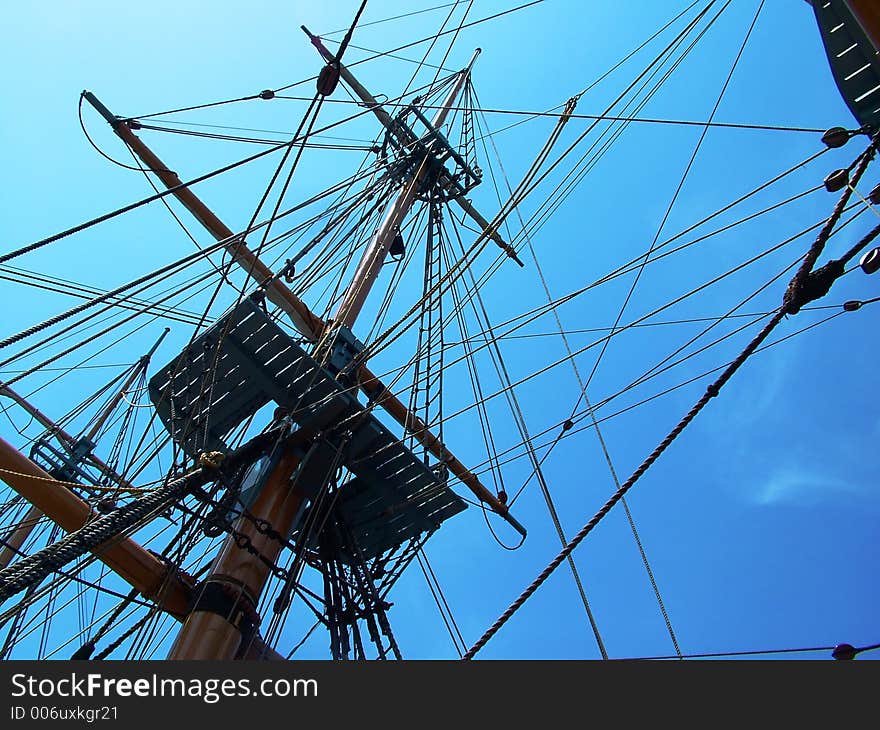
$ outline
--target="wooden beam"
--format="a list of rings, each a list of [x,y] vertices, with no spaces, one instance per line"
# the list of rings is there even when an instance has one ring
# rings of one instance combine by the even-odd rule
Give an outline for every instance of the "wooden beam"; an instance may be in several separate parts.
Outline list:
[[[851,10],[867,36],[873,45],[875,53],[880,54],[880,4],[875,0],[847,0]]]
[[[156,602],[161,609],[180,618],[187,614],[192,587],[176,573],[170,573],[166,564],[130,538],[120,537],[102,545],[93,552],[97,557],[145,597]],[[37,509],[48,516],[67,532],[78,530],[95,515],[87,503],[0,437],[0,478]]]
[[[270,576],[269,564],[276,564],[284,544],[256,528],[259,522],[264,521],[284,537],[289,534],[304,498],[301,489],[291,483],[291,478],[300,462],[297,452],[289,446],[268,477],[247,517],[241,516],[234,527],[238,537],[227,536],[206,580],[228,598],[228,609],[196,605],[186,620],[168,656],[171,660],[229,660],[251,652],[250,638],[243,635],[240,622],[243,614],[255,614],[263,590]],[[254,553],[244,550],[238,541],[246,538]]]
[[[361,100],[366,107],[371,110],[381,124],[405,146],[409,146],[417,140],[402,132],[402,128],[385,110],[380,103],[358,80],[345,65],[341,64],[323,43],[319,37],[315,36],[302,26],[312,43],[327,62],[338,66],[341,78]],[[480,228],[483,233],[521,266],[522,265],[511,246],[502,238],[496,227],[492,227],[488,221],[475,209],[468,199],[461,195],[457,195],[451,198]],[[482,49],[477,49],[470,63],[461,73],[469,75],[470,69]],[[435,122],[433,125],[436,130],[440,125]]]
[[[334,321],[352,329],[366,301],[368,296],[380,273],[392,242],[416,200],[432,169],[427,153],[425,153],[413,178],[405,184],[394,201],[390,204],[380,225],[368,244],[364,252],[334,317]],[[449,112],[469,75],[469,67],[460,73],[432,122],[432,127],[437,130],[444,124]],[[365,103],[372,103],[373,97],[361,87],[363,95]],[[355,78],[347,71],[346,78],[350,84]]]

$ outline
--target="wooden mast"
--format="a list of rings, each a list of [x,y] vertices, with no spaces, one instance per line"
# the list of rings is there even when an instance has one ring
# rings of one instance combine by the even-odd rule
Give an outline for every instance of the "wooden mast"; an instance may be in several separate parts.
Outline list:
[[[236,235],[190,189],[181,187],[181,180],[132,130],[129,125],[114,115],[90,92],[84,92],[84,97],[111,125],[117,134],[166,187],[174,189],[174,195],[208,231],[215,239],[224,243],[233,260],[265,287],[268,298],[288,315],[296,328],[311,342],[317,342],[326,331],[326,323],[311,311],[306,304],[281,281],[273,276],[272,272],[248,247],[241,237]],[[451,473],[524,537],[526,530],[509,512],[508,507],[480,482],[479,478],[462,464],[428,428],[422,420],[410,412],[407,406],[387,389],[378,377],[364,364],[355,373],[358,385],[371,401],[382,408],[436,457],[445,461]]]
[[[129,539],[117,541],[99,557],[148,597],[158,601],[163,609],[188,618],[171,652],[173,658],[231,658],[240,654],[243,638],[239,625],[213,608],[188,612],[190,593],[177,575],[167,576],[167,567]],[[132,131],[129,125],[116,118],[88,91],[84,97],[109,121],[117,134],[167,187],[176,188],[174,194],[218,241],[224,241],[234,260],[265,287],[269,299],[288,314],[296,327],[314,343],[324,334],[327,326],[250,251],[242,240],[218,219]],[[44,513],[67,530],[78,529],[88,518],[89,506],[4,441],[0,439],[0,466],[5,481]],[[507,506],[481,484],[478,478],[446,450],[445,446],[363,365],[356,374],[359,386],[435,455],[447,463],[452,473],[523,535],[526,531],[508,512]],[[251,523],[238,526],[266,561],[244,554],[230,537],[212,566],[211,579],[240,592],[232,608],[245,601],[255,607],[269,574],[268,565],[281,550],[281,544],[270,540]],[[296,450],[287,446],[281,459],[267,480],[251,512],[256,521],[265,520],[279,533],[287,534],[303,498],[289,483],[300,461]],[[435,127],[441,125],[468,75],[470,66],[461,73],[434,122]],[[386,228],[391,229],[394,218],[402,219],[413,200],[406,201],[406,190],[394,216],[386,218]],[[32,488],[36,480],[49,486],[41,492]],[[374,249],[381,252],[387,241],[378,240]],[[479,216],[468,204],[464,209],[473,217]],[[354,79],[346,68],[343,78]],[[496,231],[488,234],[498,242]],[[480,217],[483,227],[489,225]]]
[[[95,438],[118,405],[123,399],[125,394],[132,386],[138,377],[145,372],[153,355],[171,329],[166,327],[149,351],[138,360],[129,376],[96,420],[92,427],[86,435],[85,438],[91,441]]]
[[[241,629],[215,609],[201,610],[191,582],[129,538],[115,538],[94,551],[101,560],[163,610],[186,622],[170,654],[174,658],[228,658],[253,655],[254,649],[260,656],[278,657],[257,638],[243,648]],[[301,445],[288,444],[250,511],[254,521],[237,525],[239,535],[247,538],[265,562],[245,552],[229,537],[212,565],[211,580],[224,582],[255,606],[271,571],[270,565],[281,551],[281,545],[255,526],[263,521],[282,534],[290,529],[304,497],[290,485],[301,459]],[[83,92],[86,99],[108,120],[116,133],[177,198],[230,253],[233,259],[263,286],[269,299],[289,315],[295,327],[310,341],[318,342],[328,327],[248,249],[243,239],[222,223],[132,131],[129,124],[113,116],[90,92]],[[0,477],[33,505],[35,520],[45,514],[68,532],[80,528],[93,516],[88,504],[4,440],[0,438]],[[355,375],[361,389],[449,467],[451,472],[524,536],[526,530],[508,513],[508,509],[427,428],[366,366],[360,366]],[[402,220],[413,201],[419,186],[412,186],[413,194],[402,193],[394,215],[387,216],[382,237],[377,236],[374,248],[382,259],[387,248],[387,231],[394,228],[393,220]],[[70,444],[76,440],[22,398],[0,383],[4,393],[26,407],[41,423]],[[486,235],[516,258],[512,250],[464,198],[453,197],[467,214],[480,225]],[[462,71],[433,123],[435,128],[441,126],[468,76],[470,66]],[[106,475],[124,484],[120,476],[91,453],[86,457]],[[360,290],[369,278],[371,287],[376,274],[363,274],[355,285]],[[366,93],[346,68],[342,76]],[[352,323],[363,304],[362,300],[350,316]],[[103,412],[108,414],[115,402]]]
[[[0,396],[6,396],[22,408],[49,431],[71,446],[76,442],[75,438],[27,400],[5,384],[0,381]],[[123,487],[129,488],[133,486],[95,454],[90,453],[85,455],[86,459],[108,478]]]
[[[301,460],[295,449],[288,444],[280,460],[266,480],[255,502],[249,509],[251,519],[240,518],[234,528],[240,537],[227,536],[219,554],[213,563],[201,595],[196,597],[195,607],[186,619],[169,654],[168,659],[192,660],[199,659],[216,660],[237,658],[250,648],[250,638],[241,621],[255,616],[261,594],[270,576],[269,564],[275,564],[284,546],[257,529],[258,521],[264,521],[284,536],[288,535],[304,498],[301,490],[292,484],[292,478]],[[211,606],[203,597],[208,596],[208,591],[220,592],[224,599]],[[237,540],[247,539],[258,556],[244,551]]]
[[[345,65],[341,64],[337,58],[328,50],[319,37],[312,33],[303,25],[302,29],[322,56],[328,63],[339,69],[340,77],[361,100],[387,130],[397,138],[401,145],[407,148],[414,140],[409,138],[373,95],[364,87]],[[502,238],[497,229],[478,212],[463,194],[451,194],[450,199],[458,205],[465,214],[475,222],[484,235],[494,242],[511,258],[523,267],[514,249]],[[461,73],[469,72],[481,49],[478,48],[468,66]]]
[[[68,532],[76,531],[95,516],[91,506],[0,437],[0,475],[11,488]],[[98,558],[147,598],[155,601],[161,609],[180,618],[187,613],[192,586],[184,581],[176,572],[170,571],[167,564],[146,550],[129,537],[119,537],[94,551]]]
[[[258,557],[245,553],[237,542],[246,538],[228,536],[212,567],[206,583],[212,583],[233,597],[228,610],[211,606],[203,610],[195,609],[186,620],[169,655],[169,659],[233,659],[246,647],[247,636],[235,622],[242,612],[255,614],[262,592],[269,578],[269,567],[281,553],[282,544],[257,531],[256,525],[261,519],[282,535],[289,535],[304,497],[303,490],[315,485],[296,485],[295,473],[300,461],[294,450],[287,446],[282,458],[267,478],[250,512],[253,519],[239,518],[235,531],[246,536],[258,553]],[[429,171],[425,159],[420,170],[392,204],[357,269],[335,321],[348,326],[352,325],[377,277],[389,245],[398,227],[409,211],[422,184]],[[434,120],[435,129],[442,125],[469,75],[470,64],[460,75]]]
[[[420,163],[416,173],[411,180],[406,183],[394,201],[390,204],[380,225],[363,254],[350,284],[334,317],[335,322],[347,327],[352,328],[370,292],[378,277],[392,241],[432,171],[427,154]],[[460,72],[452,88],[432,121],[433,129],[440,130],[470,74],[470,70],[481,50],[477,49],[467,67]],[[373,97],[364,90],[364,101],[368,103]]]

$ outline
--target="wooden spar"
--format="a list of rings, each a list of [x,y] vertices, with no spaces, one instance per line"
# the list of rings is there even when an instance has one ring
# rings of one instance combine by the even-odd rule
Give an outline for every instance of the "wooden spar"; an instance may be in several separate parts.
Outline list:
[[[114,397],[106,406],[96,419],[95,423],[85,437],[88,441],[93,441],[100,430],[112,414],[124,397],[125,392],[130,389],[139,375],[145,372],[152,356],[170,330],[166,327],[162,334],[148,352],[140,358],[133,368],[129,376],[120,388]]]
[[[880,52],[880,7],[875,0],[848,0],[848,4],[856,19],[859,23],[874,47],[875,51]]]
[[[248,646],[242,646],[241,628],[216,611],[216,607],[201,606],[198,595],[193,609],[193,584],[130,538],[117,536],[92,551],[100,560],[161,609],[185,622],[170,655],[174,658],[231,658],[258,654],[278,657],[274,651],[266,649],[259,639],[249,638]],[[250,600],[254,609],[284,544],[267,536],[258,525],[267,523],[282,536],[289,532],[304,498],[302,492],[291,486],[291,478],[300,463],[299,453],[288,447],[266,482],[250,512],[252,519],[242,519],[237,527],[241,537],[247,538],[261,560],[242,550],[236,538],[228,537],[213,565],[208,582],[225,584]],[[234,261],[266,289],[268,299],[288,313],[296,327],[313,342],[319,340],[328,327],[248,249],[243,239],[222,223],[132,131],[129,125],[112,116],[91,93],[84,96],[108,119],[116,133],[217,240],[224,242]],[[0,437],[0,477],[32,506],[28,516],[34,524],[45,514],[69,533],[83,527],[94,515],[87,503]],[[363,390],[450,468],[457,477],[524,536],[525,529],[508,514],[507,507],[479,483],[479,479],[454,457],[432,433],[363,365],[357,372],[357,380]],[[425,173],[419,172],[408,194],[402,194],[394,214],[386,217],[385,236],[399,225],[415,198]],[[469,74],[469,67],[461,72],[445,103],[431,124],[437,130],[442,124]],[[14,536],[2,558],[7,562],[26,539],[28,535]],[[116,398],[104,410],[89,436],[94,436],[118,402]],[[41,414],[41,422],[72,443],[74,439]],[[389,240],[380,240],[376,248],[383,256]],[[140,370],[135,368],[123,387],[125,391]],[[362,300],[351,318],[352,323],[363,305]],[[488,236],[499,239],[495,231],[487,231]],[[474,218],[476,212],[466,208],[466,212]]]
[[[0,381],[0,395],[8,397],[12,400],[48,430],[72,446],[76,443],[76,439],[26,399]],[[83,457],[89,461],[111,480],[123,487],[129,488],[133,486],[102,460],[92,453],[88,453]]]
[[[384,109],[379,101],[362,85],[346,66],[338,62],[334,55],[324,46],[320,38],[312,34],[306,27],[302,26],[303,31],[307,34],[313,44],[325,60],[339,69],[340,77],[372,112],[384,127],[397,138],[404,147],[410,146],[415,140],[402,133],[402,129]],[[463,194],[450,197],[479,227],[483,234],[503,249],[508,256],[523,266],[512,247],[503,239],[497,230],[473,206]],[[469,72],[477,56],[481,51],[477,49],[471,61],[462,74]],[[435,129],[439,126],[434,124]]]
[[[352,328],[365,303],[370,291],[377,279],[387,256],[388,250],[404,219],[408,214],[432,169],[427,156],[421,162],[416,174],[404,186],[396,198],[389,206],[381,223],[364,252],[334,317],[334,321],[347,327]],[[432,121],[432,128],[439,130],[442,125],[469,75],[471,66],[479,53],[479,48],[468,67],[460,72],[452,88]]]
[[[147,366],[152,355],[170,330],[166,328],[153,346],[134,366],[131,373],[115,396],[98,416],[93,426],[85,437],[90,442],[94,440],[97,434],[123,398],[124,394],[133,384],[136,378]],[[0,570],[7,567],[30,535],[40,518],[44,516],[43,512],[32,505],[25,518],[12,533],[4,538],[4,545],[0,553]],[[20,406],[49,431],[72,447],[77,443],[76,439],[28,401],[0,381],[0,394],[8,397]],[[120,486],[131,488],[130,484],[90,451],[82,456],[89,460],[106,476]]]
[[[272,278],[272,271],[248,248],[243,239],[231,231],[189,188],[181,187],[182,182],[176,173],[169,169],[132,131],[129,126],[112,115],[91,92],[84,92],[84,96],[111,125],[116,133],[167,188],[175,188],[175,196],[217,241],[222,241],[235,262],[261,285]],[[267,290],[267,296],[275,305],[284,308],[298,330],[314,342],[319,338],[324,328],[323,322],[311,312],[307,306],[284,284],[273,279]]]
[[[0,439],[0,477],[16,492],[68,532],[76,531],[94,516],[92,508],[78,496],[18,451],[4,439]],[[178,617],[186,616],[192,587],[174,572],[169,572],[167,565],[128,537],[119,537],[93,551],[99,559],[150,600],[154,600],[161,609]]]
[[[7,568],[14,558],[20,552],[23,545],[39,521],[44,515],[42,511],[35,506],[31,505],[23,520],[17,524],[14,530],[8,536],[4,536],[2,549],[0,549],[0,570]]]
[[[159,558],[128,537],[117,537],[93,551],[98,558],[146,598],[156,603],[157,607],[181,621],[188,615],[193,592],[193,585]],[[26,519],[30,519],[32,511],[37,519],[45,514],[66,531],[71,532],[83,526],[94,514],[89,505],[0,437],[0,478],[33,506]],[[281,659],[277,652],[267,647],[258,636],[250,649],[254,658]]]
[[[303,500],[303,492],[296,486],[291,486],[291,478],[300,462],[298,454],[289,446],[267,479],[256,500],[249,510],[251,518],[240,517],[234,529],[242,538],[227,536],[205,582],[224,592],[230,597],[229,606],[219,610],[216,606],[200,606],[198,602],[184,623],[168,656],[171,660],[230,660],[248,652],[251,642],[235,619],[242,612],[255,614],[262,592],[270,576],[269,564],[275,564],[284,545],[256,528],[258,521],[263,520],[284,537],[289,534]],[[253,555],[242,549],[237,541],[246,537],[257,554]]]
[[[326,330],[326,323],[312,312],[284,283],[273,277],[270,269],[188,188],[179,188],[181,181],[132,131],[129,126],[116,117],[90,92],[84,92],[84,96],[111,125],[116,133],[168,188],[175,188],[174,195],[218,241],[230,241],[226,247],[235,261],[259,281],[266,282],[267,297],[277,306],[287,313],[296,328],[310,341],[316,342]],[[478,477],[447,451],[439,439],[429,432],[422,424],[413,432],[413,424],[420,421],[411,415],[406,405],[390,392],[367,367],[361,366],[357,373],[357,381],[366,394],[371,397],[405,429],[421,441],[433,455],[447,463],[452,473],[478,497],[522,535],[526,534],[525,528],[509,514],[507,506],[480,483]]]

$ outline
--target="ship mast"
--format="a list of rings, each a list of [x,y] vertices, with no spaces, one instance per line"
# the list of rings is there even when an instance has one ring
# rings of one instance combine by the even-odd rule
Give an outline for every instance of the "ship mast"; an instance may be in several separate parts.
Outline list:
[[[304,443],[310,435],[302,429],[282,443],[281,452],[250,510],[249,519],[242,518],[235,528],[235,537],[227,537],[204,583],[195,589],[191,581],[126,537],[98,551],[100,559],[162,609],[185,622],[170,654],[172,658],[232,658],[252,655],[273,656],[254,633],[254,611],[283,544],[266,533],[288,534],[306,497],[301,485],[291,487],[291,478],[301,465]],[[269,300],[287,314],[308,342],[317,343],[330,334],[329,325],[320,319],[247,247],[242,236],[234,234],[131,130],[135,124],[115,117],[88,91],[83,96],[101,113],[125,143],[217,240],[223,242],[232,259],[257,281]],[[5,441],[0,441],[0,468],[4,468],[3,479],[34,506],[35,514],[45,514],[69,532],[78,529],[89,519],[91,507]],[[365,365],[360,364],[353,378],[372,403],[383,408],[487,505],[525,536],[525,529],[509,514],[507,506],[486,488],[442,443]],[[353,324],[375,282],[393,234],[411,208],[420,189],[428,183],[429,160],[426,154],[413,177],[390,206],[348,289],[333,329]],[[515,253],[457,191],[455,181],[445,172],[429,182],[442,188],[481,228],[485,234],[516,260]],[[469,76],[476,54],[460,74],[431,123],[423,119],[435,139],[443,139],[439,132]],[[362,97],[387,128],[402,129],[339,61],[334,62],[344,80]],[[90,456],[108,477],[110,468]],[[40,413],[39,420],[50,429],[52,421]],[[405,143],[410,144],[416,139],[410,131]],[[332,63],[333,57],[323,48],[322,54]],[[250,546],[247,552],[241,549],[243,540]]]
[[[419,165],[416,173],[400,192],[395,200],[390,204],[380,225],[363,254],[348,288],[345,293],[334,317],[335,323],[351,328],[359,315],[386,259],[391,243],[432,171],[429,158],[427,154]],[[481,50],[477,49],[467,67],[459,73],[452,88],[431,123],[431,130],[439,132],[470,74],[471,69]],[[364,103],[376,105],[376,101],[359,83],[354,86],[359,92]],[[327,52],[328,63],[332,63],[336,60]],[[314,43],[323,49],[319,40],[311,36]],[[347,76],[354,80],[349,71]],[[394,124],[389,119],[386,124]]]
[[[294,445],[287,443],[277,464],[266,480],[248,518],[241,517],[235,527],[236,536],[227,538],[206,582],[204,606],[197,605],[185,622],[169,655],[170,659],[230,659],[236,657],[247,643],[247,634],[237,616],[255,615],[260,596],[270,576],[270,567],[281,553],[282,545],[259,530],[260,523],[268,523],[279,535],[289,534],[308,493],[318,489],[316,485],[291,484],[291,478],[302,462]],[[378,275],[392,240],[401,223],[411,209],[431,170],[427,155],[416,173],[389,207],[381,224],[369,244],[346,292],[334,322],[336,326],[352,327]],[[461,71],[431,125],[436,131],[442,126],[469,76],[472,65],[479,53],[479,49],[466,68]],[[214,594],[227,596],[225,605],[233,607],[231,613],[208,604]],[[345,76],[366,100],[376,101],[347,70]],[[246,539],[259,553],[259,558],[243,551],[238,543]],[[315,338],[324,332],[324,324],[309,333]],[[407,411],[403,422],[410,425],[415,417]],[[331,55],[324,54],[330,64],[340,65]],[[449,458],[442,446],[438,444],[441,458]],[[130,131],[125,125],[121,126],[123,139]],[[310,35],[313,41],[322,48],[316,38]],[[303,321],[315,320],[302,316]]]

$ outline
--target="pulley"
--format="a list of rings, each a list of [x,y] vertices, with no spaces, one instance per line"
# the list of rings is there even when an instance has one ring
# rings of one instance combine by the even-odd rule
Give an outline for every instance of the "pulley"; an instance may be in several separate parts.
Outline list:
[[[259,98],[266,100],[270,100],[274,98],[275,94],[273,90],[269,89],[265,89],[258,94]]]
[[[109,514],[118,508],[118,505],[116,501],[110,497],[105,497],[98,501],[95,506],[97,510],[100,514]]]
[[[877,247],[864,254],[860,260],[859,264],[862,270],[866,274],[873,274],[880,270],[880,247]]]
[[[845,169],[838,169],[831,173],[824,179],[823,183],[827,191],[833,193],[841,190],[849,183],[849,171]]]
[[[832,657],[836,660],[851,660],[855,658],[857,651],[852,645],[845,643],[841,643],[834,647],[832,653]]]
[[[323,96],[329,96],[334,92],[340,77],[340,72],[338,67],[330,63],[324,66],[319,74],[317,81],[317,92]]]
[[[851,136],[850,132],[844,128],[839,126],[828,129],[823,135],[821,139],[824,144],[829,148],[838,148],[844,146],[849,140]]]
[[[405,243],[401,232],[399,228],[397,228],[393,239],[389,249],[389,254],[395,259],[400,259],[405,253]]]

